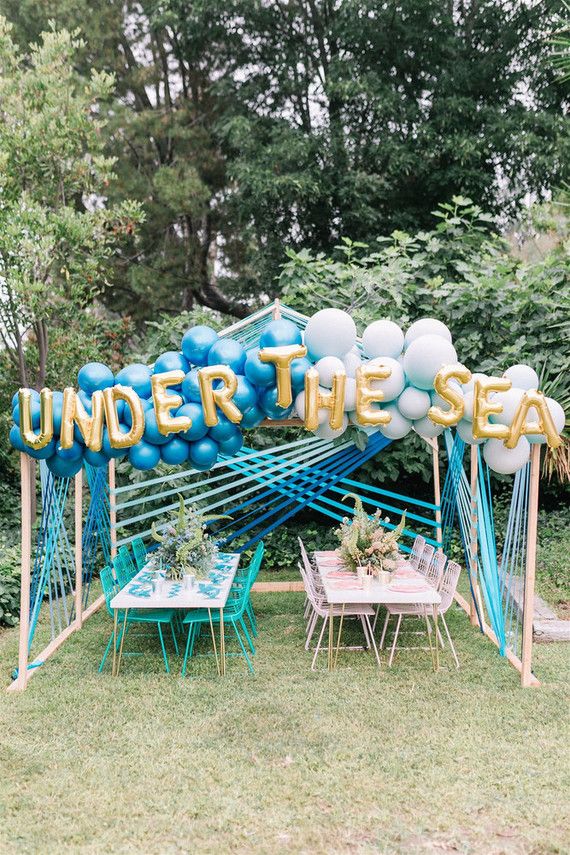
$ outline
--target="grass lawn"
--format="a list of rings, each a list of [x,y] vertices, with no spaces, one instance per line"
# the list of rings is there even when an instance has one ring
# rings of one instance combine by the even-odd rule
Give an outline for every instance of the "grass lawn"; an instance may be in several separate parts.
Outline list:
[[[156,638],[128,635],[128,648],[146,653],[125,658],[119,679],[96,671],[111,623],[104,611],[96,615],[50,661],[22,695],[1,694],[0,852],[73,852],[170,853],[195,852],[372,852],[549,853],[570,851],[570,648],[562,645],[535,646],[535,671],[544,684],[539,690],[521,690],[517,674],[457,608],[448,616],[463,668],[457,673],[446,651],[440,673],[431,672],[428,652],[417,650],[400,653],[392,670],[377,671],[369,654],[341,651],[338,671],[327,674],[323,654],[318,672],[311,673],[309,654],[303,650],[302,594],[258,594],[255,599],[260,631],[254,678],[248,677],[242,659],[230,659],[226,679],[216,678],[212,658],[197,658],[187,679],[179,678],[180,663],[173,661],[173,675],[164,674]],[[17,658],[17,629],[0,634],[0,664],[4,684]]]

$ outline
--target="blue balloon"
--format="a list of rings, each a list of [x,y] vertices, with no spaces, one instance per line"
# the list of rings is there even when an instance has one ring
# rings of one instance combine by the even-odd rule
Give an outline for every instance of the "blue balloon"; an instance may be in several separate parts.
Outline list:
[[[244,429],[251,429],[257,426],[264,420],[265,414],[257,404],[256,404],[245,412],[239,426]]]
[[[54,434],[59,435],[61,431],[63,400],[63,393],[59,391],[55,391],[53,394],[53,424]]]
[[[261,408],[269,418],[276,420],[288,418],[291,414],[293,409],[293,404],[287,408],[282,408],[277,405],[277,387],[271,387],[263,391],[259,401]]]
[[[247,354],[244,369],[245,375],[250,382],[257,386],[267,386],[274,385],[276,381],[276,370],[274,364],[261,362],[259,358],[259,348],[255,348],[247,351]]]
[[[79,387],[90,395],[95,391],[104,389],[114,385],[114,375],[109,367],[96,361],[85,365],[81,368],[78,374],[78,383]]]
[[[293,389],[298,392],[304,388],[304,380],[306,372],[312,367],[312,363],[305,356],[292,361],[290,366],[291,382]]]
[[[176,436],[168,441],[167,443],[161,446],[160,451],[161,457],[164,462],[171,465],[179,465],[183,463],[187,460],[189,451],[189,444],[182,439]]]
[[[102,467],[107,465],[109,458],[102,449],[100,451],[96,452],[91,449],[86,448],[84,454],[84,461],[94,467]]]
[[[131,410],[129,406],[125,405],[125,407],[122,416],[119,416],[120,420],[129,428],[133,427],[132,426],[132,415]],[[141,402],[143,409],[143,411],[146,415],[146,412],[154,407],[153,400],[151,399],[142,398]]]
[[[83,454],[84,448],[80,443],[74,441],[70,449],[65,449],[58,447],[56,451],[57,456],[64,460],[73,461],[81,459]]]
[[[230,456],[236,454],[241,448],[243,444],[243,435],[238,428],[231,437],[219,443],[219,447],[220,453]]]
[[[122,385],[133,388],[141,398],[149,398],[152,392],[151,385],[151,371],[146,365],[139,363],[134,363],[122,369],[117,375],[115,381],[115,385]]]
[[[153,469],[157,466],[160,461],[160,449],[156,446],[142,440],[129,449],[129,461],[135,468],[146,471]]]
[[[13,394],[11,401],[11,406],[13,410],[19,402],[19,390]],[[32,400],[35,400],[39,402],[40,398],[40,394],[36,390],[32,389],[30,391]]]
[[[192,364],[200,366],[204,366],[208,364],[208,354],[211,347],[218,339],[218,334],[211,328],[205,325],[198,325],[189,329],[184,335],[182,341],[182,351],[187,360]]]
[[[263,331],[260,337],[259,343],[261,348],[286,345],[301,344],[302,340],[301,332],[293,322],[285,319],[278,319],[270,322]]]
[[[153,372],[155,374],[176,370],[180,370],[186,373],[189,369],[188,361],[182,353],[175,351],[169,351],[160,355],[155,362]]]
[[[245,361],[245,351],[240,343],[231,339],[220,339],[213,344],[208,353],[208,365],[224,364],[227,365],[237,374],[243,374],[243,370]]]
[[[37,399],[33,397],[30,402],[31,422],[34,430],[40,427],[41,413],[40,408],[39,395]],[[12,419],[16,425],[20,426],[20,411],[19,402],[17,402],[12,411]]]
[[[218,450],[218,444],[212,439],[208,437],[204,437],[203,439],[190,443],[190,448],[189,457],[195,468],[202,470],[207,470],[211,468],[217,460]]]
[[[176,413],[176,416],[189,416],[193,424],[190,429],[181,434],[184,439],[190,441],[198,440],[207,435],[208,427],[205,423],[203,410],[200,404],[194,402],[190,402],[180,407]]]
[[[46,460],[50,458],[55,454],[57,446],[56,440],[52,439],[46,446],[41,449],[34,449],[30,447],[26,447],[26,453],[35,459],[40,460]]]
[[[143,440],[148,443],[159,445],[165,444],[169,439],[169,435],[164,435],[159,432],[157,424],[155,411],[149,409],[145,414],[145,429],[143,435]]]
[[[201,402],[200,388],[198,376],[198,369],[193,367],[186,375],[182,383],[181,388],[182,394],[187,402]]]
[[[83,405],[86,411],[90,415],[92,415],[92,400],[91,395],[86,392],[82,389],[78,389],[77,396]]]
[[[112,459],[110,458],[117,459],[123,457],[128,453],[128,448],[116,448],[111,446],[108,429],[105,427],[103,431],[102,444],[102,450],[107,458]],[[125,425],[120,423],[119,427],[123,433],[129,433],[129,428]]]
[[[232,400],[241,411],[244,412],[255,404],[257,400],[257,391],[253,384],[243,375],[237,375],[237,380],[238,386]]]
[[[230,438],[234,434],[235,425],[227,419],[227,417],[221,413],[218,413],[218,422],[216,425],[209,428],[209,436],[217,442],[220,442]]]
[[[14,424],[10,429],[9,438],[11,444],[17,451],[21,452],[25,452],[28,450],[28,446],[24,442],[21,436],[20,429],[18,425]]]
[[[47,460],[47,465],[54,476],[63,477],[73,477],[80,471],[83,465],[83,461],[82,457],[72,460],[60,458],[59,454],[56,454]]]

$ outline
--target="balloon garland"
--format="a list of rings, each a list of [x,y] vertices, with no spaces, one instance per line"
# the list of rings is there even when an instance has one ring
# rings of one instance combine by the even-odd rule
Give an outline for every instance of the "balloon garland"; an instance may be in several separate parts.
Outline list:
[[[143,470],[154,469],[161,460],[172,466],[190,462],[195,469],[209,470],[221,455],[235,455],[243,445],[243,430],[255,428],[265,419],[281,420],[297,415],[309,431],[326,440],[341,437],[350,424],[368,434],[378,431],[394,441],[413,431],[429,440],[453,425],[466,443],[483,446],[483,455],[491,470],[506,474],[514,473],[528,462],[531,443],[546,443],[557,448],[566,419],[561,405],[538,391],[538,374],[528,365],[511,365],[500,378],[473,373],[459,362],[449,329],[439,319],[420,318],[405,333],[393,320],[377,320],[365,327],[359,348],[355,323],[347,312],[330,308],[316,312],[308,321],[304,334],[288,319],[273,320],[263,329],[258,346],[249,349],[203,325],[193,327],[184,334],[180,351],[163,352],[152,367],[135,362],[116,373],[101,363],[87,363],[78,373],[78,391],[70,387],[62,391],[21,389],[13,398],[11,445],[37,459],[45,459],[53,474],[70,477],[77,473],[85,461],[97,467],[127,455],[133,467]]]

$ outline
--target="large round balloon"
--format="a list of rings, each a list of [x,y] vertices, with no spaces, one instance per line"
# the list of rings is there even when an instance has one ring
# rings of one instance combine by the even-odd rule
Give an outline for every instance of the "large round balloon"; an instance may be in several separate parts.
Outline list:
[[[176,413],[176,417],[185,416],[190,418],[192,423],[191,427],[180,435],[187,441],[194,441],[203,438],[208,433],[208,427],[205,423],[203,410],[201,405],[196,402],[190,402],[181,406]]]
[[[405,388],[405,380],[404,371],[400,363],[395,359],[388,357],[377,357],[369,361],[370,366],[378,366],[390,369],[391,375],[385,379],[370,381],[370,388],[374,390],[381,390],[384,395],[383,402],[390,402],[398,398]]]
[[[205,325],[197,325],[187,330],[182,339],[182,351],[185,357],[192,365],[203,366],[207,365],[208,354],[211,347],[218,339],[218,335],[215,330]]]
[[[57,454],[55,454],[47,460],[47,465],[54,476],[61,477],[73,477],[81,470],[83,463],[82,457],[72,460],[64,459]]]
[[[404,370],[408,378],[413,385],[424,390],[432,390],[435,377],[439,370],[446,365],[457,363],[457,354],[452,344],[442,336],[430,334],[421,336],[412,340],[405,353],[404,360]]]
[[[246,355],[244,349],[240,343],[231,339],[218,339],[212,346],[208,353],[208,364],[211,365],[223,364],[227,365],[237,374],[243,374]]]
[[[431,398],[427,391],[418,389],[413,386],[407,386],[397,399],[397,405],[400,412],[405,418],[415,421],[421,419],[426,416],[431,406]]]
[[[335,373],[345,373],[344,363],[338,357],[330,356],[326,356],[317,361],[314,366],[319,375],[319,384],[329,389],[332,387]]]
[[[384,319],[375,321],[367,326],[362,337],[362,341],[364,352],[369,358],[382,357],[390,357],[395,359],[399,356],[403,349],[404,343],[404,334],[398,325],[392,321]]]
[[[470,380],[466,383],[461,385],[465,396],[468,392],[474,392],[474,386],[475,382],[487,379],[487,375],[480,372],[476,372],[472,374],[472,375]]]
[[[52,439],[47,445],[40,449],[34,449],[28,446],[26,449],[27,454],[35,459],[40,460],[47,460],[55,454],[57,445],[55,439]]]
[[[132,417],[131,410],[129,406],[125,406],[122,418],[123,423],[130,429],[132,426]],[[141,399],[141,404],[143,409],[143,413],[145,414],[154,407],[153,400],[151,399]]]
[[[348,353],[344,355],[342,359],[346,373],[348,378],[355,378],[357,369],[362,365],[362,359],[357,347],[353,347]]]
[[[159,445],[165,444],[169,439],[171,435],[163,435],[158,429],[155,412],[153,408],[145,413],[145,427],[143,435],[143,440],[148,443]]]
[[[140,363],[134,363],[120,370],[116,376],[115,381],[115,385],[122,385],[133,388],[136,393],[142,398],[149,398],[152,392],[151,385],[151,371],[148,366]]]
[[[22,452],[27,452],[29,448],[24,442],[21,436],[20,429],[18,425],[14,424],[10,429],[9,438],[11,444],[17,451]]]
[[[154,469],[158,464],[160,460],[160,450],[158,446],[147,442],[143,439],[129,449],[129,459],[132,465],[136,468],[145,471]]]
[[[304,341],[312,360],[317,360],[325,356],[336,356],[342,359],[356,343],[356,327],[352,318],[348,313],[338,309],[328,308],[316,312],[309,320],[305,330]]]
[[[259,358],[259,348],[254,348],[247,351],[246,359],[244,369],[245,375],[249,381],[257,386],[270,386],[275,384],[276,380],[276,370],[274,364],[261,362]]]
[[[237,389],[232,399],[235,405],[243,412],[255,405],[257,401],[257,391],[254,385],[243,375],[237,375]]]
[[[165,444],[161,446],[160,451],[161,459],[166,463],[170,465],[179,465],[183,463],[188,459],[189,449],[189,444],[183,439],[178,436],[175,436]]]
[[[154,363],[153,373],[156,374],[177,370],[182,371],[186,374],[189,370],[189,365],[188,361],[184,355],[177,351],[169,351],[160,355]]]
[[[278,392],[276,387],[267,387],[261,394],[259,398],[259,404],[262,410],[264,411],[268,418],[275,420],[286,419],[291,415],[293,408],[292,404],[289,408],[283,408],[277,405]]]
[[[300,391],[296,397],[294,403],[294,410],[301,420],[305,421],[305,395],[304,391]],[[330,413],[329,409],[323,407],[318,409],[318,420],[319,424],[322,424],[329,419]],[[319,390],[323,393],[330,391],[323,387],[319,387]]]
[[[393,440],[397,440],[406,436],[412,429],[413,424],[411,420],[404,417],[399,410],[395,402],[381,408],[386,412],[390,414],[391,420],[388,424],[380,426],[380,432],[387,438]]]
[[[519,388],[526,391],[532,389],[537,390],[539,386],[539,379],[537,373],[530,366],[523,364],[517,364],[510,367],[504,372],[503,376],[511,380],[513,387]]]
[[[485,442],[485,438],[475,438],[472,431],[473,427],[472,422],[465,418],[460,420],[456,426],[457,432],[461,439],[466,443],[473,445],[480,445]]]
[[[200,388],[198,372],[198,368],[192,368],[185,376],[181,386],[181,392],[187,402],[200,402],[201,400]]]
[[[236,427],[226,416],[221,413],[218,413],[218,422],[216,425],[209,428],[209,436],[218,443],[230,438],[234,434]]]
[[[84,461],[94,467],[103,467],[107,465],[109,460],[103,449],[96,452],[91,449],[86,448],[84,452]]]
[[[496,439],[488,439],[483,448],[483,456],[489,467],[494,471],[501,474],[512,474],[519,470],[528,462],[530,453],[530,445],[527,439],[523,436],[519,440],[516,446],[512,449],[506,448],[502,440]]]
[[[110,459],[112,458],[117,459],[125,456],[128,452],[128,448],[116,448],[111,445],[108,430],[105,426],[103,430],[102,445],[102,450],[105,456]],[[128,433],[129,429],[126,425],[121,425],[120,423],[119,427],[122,433]],[[74,443],[74,447],[77,444],[81,452],[81,447],[78,443]]]
[[[434,336],[438,336],[443,338],[450,343],[452,342],[452,336],[450,331],[446,325],[437,319],[431,318],[422,318],[412,324],[406,333],[404,341],[404,350],[408,348],[412,342],[419,338],[427,335]]]
[[[439,424],[434,423],[427,417],[414,421],[413,426],[414,431],[424,438],[433,438],[442,434],[444,430],[444,426]]]
[[[113,386],[115,381],[113,373],[109,367],[99,362],[93,362],[85,365],[81,368],[78,374],[78,386],[91,396],[95,391],[104,389]]]
[[[266,326],[261,334],[259,342],[261,348],[301,344],[302,340],[301,332],[293,322],[285,319],[278,319],[272,321]]]
[[[337,429],[331,428],[328,419],[319,425],[317,429],[313,433],[320,438],[329,440],[337,438],[344,434],[348,426],[348,417],[344,413],[343,418],[342,426]]]
[[[32,397],[30,401],[31,423],[34,430],[38,429],[40,427],[41,417],[41,411],[39,398]],[[12,418],[15,424],[20,426],[20,410],[19,401],[17,400],[12,411]]]
[[[259,425],[265,419],[265,414],[257,404],[256,404],[245,412],[239,426],[245,429],[251,429]]]
[[[290,372],[292,388],[296,392],[304,388],[305,373],[312,367],[312,363],[305,357],[293,359],[290,365]]]
[[[219,445],[219,452],[225,455],[231,456],[237,453],[243,447],[243,435],[241,431],[236,428],[234,433],[227,439],[220,442]]]
[[[189,457],[192,463],[197,469],[204,470],[210,469],[216,463],[219,448],[217,443],[209,437],[206,437],[197,441],[190,443],[190,450]]]

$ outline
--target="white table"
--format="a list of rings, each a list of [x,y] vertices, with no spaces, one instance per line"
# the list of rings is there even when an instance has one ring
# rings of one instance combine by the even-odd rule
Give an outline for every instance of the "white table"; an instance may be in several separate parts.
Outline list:
[[[340,584],[336,585],[337,579],[327,577],[336,570],[346,570],[343,565],[333,566],[326,560],[330,558],[331,552],[317,552],[313,555],[322,580],[325,593],[330,608],[329,615],[329,631],[328,664],[329,670],[333,670],[336,664],[340,642],[344,612],[344,607],[351,604],[390,605],[420,605],[425,607],[424,612],[427,616],[427,609],[432,610],[435,627],[435,654],[430,632],[428,636],[434,670],[439,669],[439,654],[437,641],[438,621],[438,607],[441,602],[441,597],[433,587],[429,586],[425,590],[413,592],[391,590],[390,585],[382,584],[375,577],[364,585],[354,576],[354,587],[347,588]],[[341,605],[341,614],[335,654],[334,649],[333,606]],[[380,660],[373,636],[372,641],[378,664]]]
[[[147,563],[112,599],[110,605],[114,612],[113,675],[118,676],[129,609],[207,609],[210,620],[210,626],[218,671],[222,677],[225,673],[225,645],[223,612],[239,563],[240,553],[219,553],[209,578],[204,580],[196,580],[193,588],[185,588],[183,582],[164,579],[160,593],[152,591],[152,581],[158,569],[151,555]],[[211,612],[217,609],[220,613],[220,655],[219,660]],[[123,627],[119,649],[117,657],[118,610],[124,610]]]

